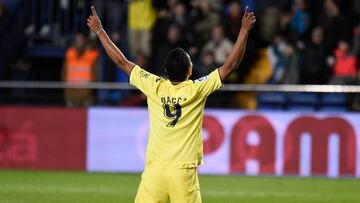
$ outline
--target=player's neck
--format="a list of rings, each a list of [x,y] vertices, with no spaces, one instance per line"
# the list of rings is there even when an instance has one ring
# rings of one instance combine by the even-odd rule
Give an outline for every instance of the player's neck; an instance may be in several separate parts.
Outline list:
[[[174,85],[178,85],[186,81],[187,80],[183,81],[175,81],[177,82],[173,81],[170,81],[170,83]]]
[[[180,84],[181,83],[183,82],[175,82],[171,81],[170,80],[171,84],[176,85]]]

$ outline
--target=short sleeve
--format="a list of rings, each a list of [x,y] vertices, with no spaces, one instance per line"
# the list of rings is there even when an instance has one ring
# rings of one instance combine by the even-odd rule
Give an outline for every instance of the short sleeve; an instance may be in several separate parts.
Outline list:
[[[220,69],[216,69],[207,76],[206,76],[194,81],[197,90],[201,96],[206,97],[208,96],[217,90],[219,90],[223,86],[220,75],[219,70]]]
[[[148,96],[154,88],[154,86],[161,78],[157,76],[150,73],[136,65],[135,65],[130,74],[130,84],[134,86],[144,93],[144,94]]]

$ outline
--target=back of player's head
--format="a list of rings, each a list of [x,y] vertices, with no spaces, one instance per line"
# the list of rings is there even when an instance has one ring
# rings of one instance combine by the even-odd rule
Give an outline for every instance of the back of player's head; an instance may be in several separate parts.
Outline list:
[[[172,50],[171,50],[165,60],[165,70],[170,81],[177,82],[181,82],[186,80],[188,75],[189,69],[191,65],[190,59],[186,51],[181,48],[176,48]]]

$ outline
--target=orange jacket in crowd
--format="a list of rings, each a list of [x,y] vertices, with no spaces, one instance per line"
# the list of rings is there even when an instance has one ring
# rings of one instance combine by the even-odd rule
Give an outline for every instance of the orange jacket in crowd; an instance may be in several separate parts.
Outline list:
[[[74,48],[69,48],[66,53],[65,72],[66,70],[65,77],[65,81],[72,84],[82,84],[90,82],[94,80],[95,78],[95,73],[96,71],[94,70],[99,54],[98,50],[91,49],[89,50],[84,51],[84,53],[80,56],[78,56],[77,50]]]

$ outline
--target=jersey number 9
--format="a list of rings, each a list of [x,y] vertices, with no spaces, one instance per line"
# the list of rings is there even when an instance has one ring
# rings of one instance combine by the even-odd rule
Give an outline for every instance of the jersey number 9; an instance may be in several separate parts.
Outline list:
[[[181,108],[180,104],[171,105],[167,104],[164,104],[163,106],[164,110],[164,114],[166,118],[171,119],[173,120],[171,122],[167,124],[167,127],[174,127],[177,123],[182,114],[181,109]]]

